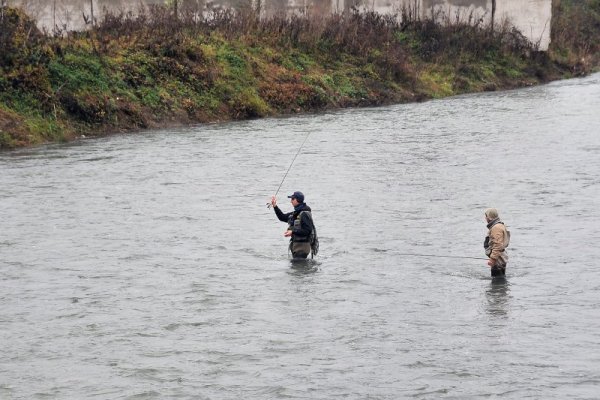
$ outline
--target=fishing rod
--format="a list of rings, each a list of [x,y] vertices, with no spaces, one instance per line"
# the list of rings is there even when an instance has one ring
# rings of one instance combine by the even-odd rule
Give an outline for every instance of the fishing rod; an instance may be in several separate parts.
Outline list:
[[[304,140],[298,150],[288,168],[274,196],[276,197],[284,182],[296,159],[305,143],[309,136],[311,132],[309,131],[305,137]],[[267,208],[271,208],[271,203],[267,203]]]

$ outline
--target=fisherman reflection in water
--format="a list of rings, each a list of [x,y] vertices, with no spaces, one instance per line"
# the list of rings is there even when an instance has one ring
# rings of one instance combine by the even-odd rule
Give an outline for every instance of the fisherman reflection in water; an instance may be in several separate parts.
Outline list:
[[[304,196],[302,192],[296,191],[291,195],[287,197],[291,199],[291,203],[294,208],[294,212],[283,213],[277,205],[276,197],[272,195],[271,203],[279,220],[288,223],[288,228],[283,235],[290,238],[290,243],[289,248],[294,259],[305,259],[312,253],[316,256],[316,252],[313,245],[311,250],[311,243],[316,235],[316,230],[312,218],[311,209],[304,201]]]
[[[506,250],[510,241],[510,233],[506,228],[503,222],[500,220],[498,212],[495,208],[489,208],[485,210],[485,219],[487,223],[488,233],[484,241],[485,254],[488,258],[488,264],[491,269],[491,277],[500,277],[505,276],[508,257]]]

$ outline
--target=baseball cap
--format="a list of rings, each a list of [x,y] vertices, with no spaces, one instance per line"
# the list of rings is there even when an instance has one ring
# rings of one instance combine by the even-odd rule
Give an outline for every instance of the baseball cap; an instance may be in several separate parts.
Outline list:
[[[304,195],[303,193],[299,191],[295,191],[292,195],[286,196],[289,198],[295,198],[298,202],[303,203],[304,201]]]

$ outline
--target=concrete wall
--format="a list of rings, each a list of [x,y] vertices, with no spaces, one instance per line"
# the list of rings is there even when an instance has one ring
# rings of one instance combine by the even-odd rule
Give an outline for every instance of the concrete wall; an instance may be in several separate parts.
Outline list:
[[[551,0],[511,0],[509,1],[497,1],[496,12],[496,21],[500,22],[506,20],[522,32],[522,34],[535,44],[539,44],[540,50],[547,50],[550,43],[550,34],[552,10],[552,5]]]
[[[51,32],[54,27],[64,30],[77,30],[85,28],[87,22],[91,22],[92,15],[97,19],[101,17],[102,11],[105,8],[117,11],[130,9],[134,3],[138,5],[141,3],[135,1],[121,0],[6,0],[9,6],[21,7],[31,16],[37,20],[40,28],[45,29]],[[150,0],[143,3],[151,3],[154,1]]]
[[[141,7],[147,7],[153,5],[164,5],[174,0],[3,0],[9,6],[21,7],[31,16],[37,20],[40,27],[51,32],[54,27],[64,30],[76,30],[85,29],[86,25],[91,24],[92,13],[96,21],[102,18],[105,9],[114,12],[138,12]],[[244,2],[248,3],[253,0],[178,0],[180,12],[203,10],[221,7],[236,7]]]
[[[493,22],[495,26],[499,26],[505,22],[509,23],[520,31],[533,43],[538,45],[540,50],[547,50],[550,42],[550,27],[552,4],[552,0],[403,0],[339,0],[334,9],[347,9],[351,7],[357,7],[364,10],[372,10],[383,13],[397,13],[403,9],[410,9],[422,17],[434,17],[442,21],[447,20],[451,22],[456,21],[480,23],[487,27]]]
[[[540,50],[547,50],[550,40],[551,0],[179,0],[180,10],[189,10],[203,12],[214,8],[225,7],[256,6],[260,2],[262,16],[268,17],[279,14],[295,13],[322,16],[331,13],[341,13],[353,7],[363,10],[375,11],[381,13],[399,14],[401,10],[410,10],[421,17],[433,16],[441,21],[480,23],[487,27],[493,22],[496,27],[507,21],[517,28],[532,42],[539,45]],[[39,21],[40,26],[50,31],[55,25],[62,29],[74,30],[84,28],[86,20],[90,21],[93,8],[95,18],[101,17],[104,8],[116,11],[137,11],[141,5],[164,4],[169,0],[4,0],[7,4],[24,8],[28,13]]]

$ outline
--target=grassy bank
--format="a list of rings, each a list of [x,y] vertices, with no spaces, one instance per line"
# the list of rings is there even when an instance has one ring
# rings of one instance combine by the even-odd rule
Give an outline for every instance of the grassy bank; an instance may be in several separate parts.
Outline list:
[[[3,9],[0,24],[0,149],[48,142],[65,141],[82,134],[93,135],[181,124],[252,118],[333,108],[406,102],[470,92],[519,87],[589,72],[598,62],[598,0],[586,1],[587,10],[563,0],[553,23],[553,48],[547,53],[537,52],[520,34],[506,27],[491,32],[484,27],[472,24],[438,24],[405,16],[400,24],[396,18],[367,13],[308,20],[303,18],[260,20],[251,13],[218,13],[203,21],[182,17],[176,19],[165,8],[154,8],[139,16],[108,15],[94,28],[86,32],[50,36],[38,31],[34,22],[16,9]],[[576,33],[569,29],[566,21],[576,15],[583,19]]]

